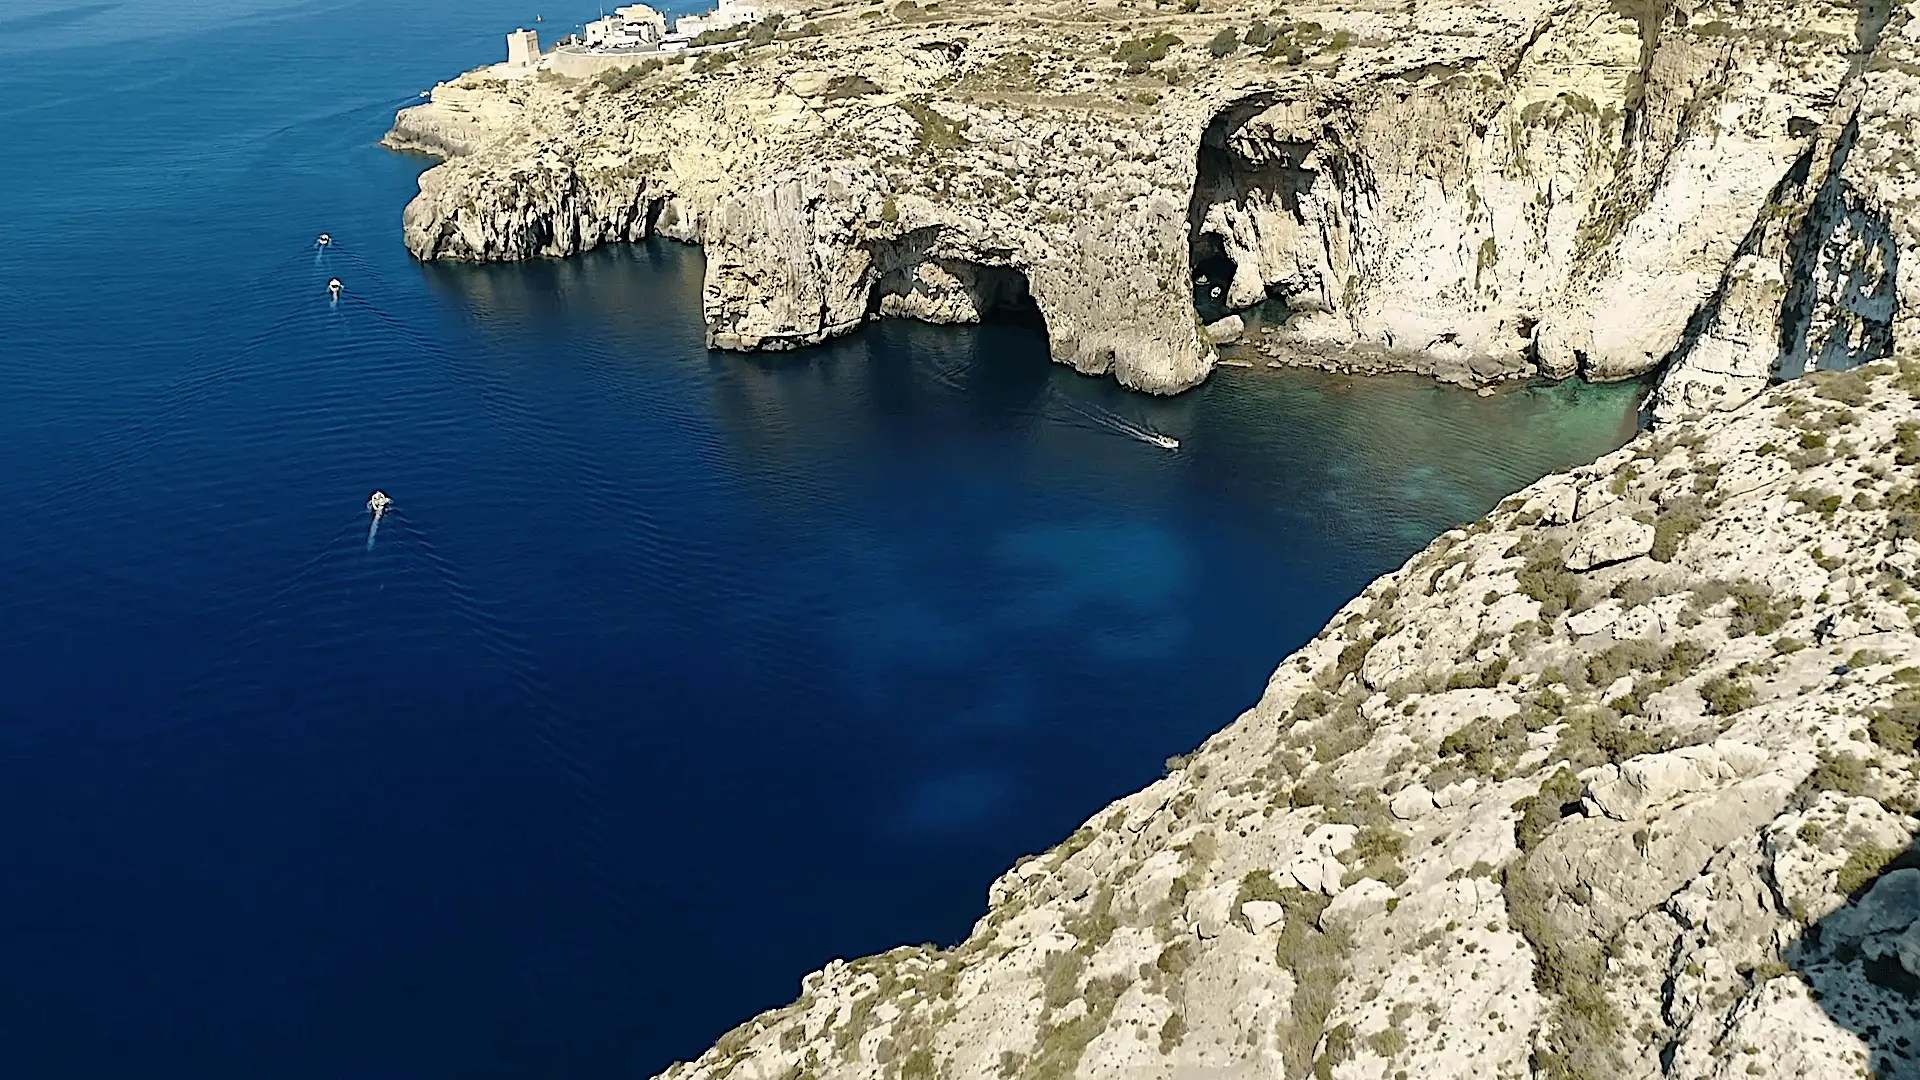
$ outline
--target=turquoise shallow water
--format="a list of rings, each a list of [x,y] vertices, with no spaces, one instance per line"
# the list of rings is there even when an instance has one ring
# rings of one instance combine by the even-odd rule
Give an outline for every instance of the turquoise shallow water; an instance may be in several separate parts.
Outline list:
[[[1482,399],[1427,383],[1229,370],[1181,398],[1149,401],[1050,364],[1033,327],[881,324],[824,348],[780,356],[709,354],[701,345],[698,250],[661,243],[518,267],[419,267],[398,244],[398,217],[421,163],[374,146],[394,110],[436,79],[499,53],[502,32],[534,14],[507,2],[22,2],[0,17],[0,181],[10,194],[0,227],[0,592],[0,868],[0,1069],[7,1077],[519,1077],[644,1075],[796,992],[800,975],[830,958],[964,934],[1000,868],[1056,839],[1251,704],[1272,667],[1369,579],[1538,475],[1617,446],[1639,387],[1549,387]],[[1086,415],[1121,415],[1181,437],[1178,455],[1114,435]],[[376,487],[397,500],[370,550],[363,502]]]

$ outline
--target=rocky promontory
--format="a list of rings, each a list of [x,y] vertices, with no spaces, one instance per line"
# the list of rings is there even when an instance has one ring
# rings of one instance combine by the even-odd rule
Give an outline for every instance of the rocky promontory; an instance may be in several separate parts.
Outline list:
[[[817,342],[882,314],[965,322],[996,305],[1033,303],[1044,316],[1056,359],[1144,390],[1174,392],[1205,378],[1215,354],[1200,323],[1264,304],[1280,327],[1261,339],[1273,356],[1423,371],[1470,385],[1537,373],[1613,380],[1668,366],[1656,406],[1663,420],[1741,403],[1777,376],[1884,356],[1920,292],[1898,264],[1914,256],[1919,185],[1909,128],[1920,105],[1920,33],[1904,4],[1770,0],[1336,3],[939,1],[797,7],[755,43],[576,81],[544,68],[485,67],[435,88],[430,102],[401,112],[388,143],[444,156],[406,212],[406,242],[421,259],[520,259],[662,234],[703,244],[708,260],[704,312],[715,347],[772,350]]]
[[[904,948],[809,974],[795,1003],[746,1022],[667,1080],[1133,1078],[1688,1078],[1920,1076],[1920,757],[1920,359],[1808,376],[1731,412],[1649,433],[1593,464],[1541,480],[1374,583],[1274,673],[1260,702],[1147,788],[1102,810],[1057,848],[1019,863],[992,885],[985,915],[954,949]]]

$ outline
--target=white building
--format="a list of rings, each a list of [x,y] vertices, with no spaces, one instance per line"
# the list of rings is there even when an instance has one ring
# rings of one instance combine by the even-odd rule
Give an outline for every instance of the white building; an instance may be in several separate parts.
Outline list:
[[[617,8],[615,13],[586,24],[583,35],[586,45],[597,48],[636,48],[657,47],[666,32],[666,18],[646,4],[634,4]]]
[[[645,4],[631,4],[616,9],[616,14],[630,25],[644,25],[652,28],[652,40],[658,40],[667,33],[667,20],[664,14]]]
[[[692,38],[706,32],[727,30],[760,22],[766,14],[754,0],[719,0],[718,5],[714,10],[703,16],[680,16],[675,23],[675,35]]]

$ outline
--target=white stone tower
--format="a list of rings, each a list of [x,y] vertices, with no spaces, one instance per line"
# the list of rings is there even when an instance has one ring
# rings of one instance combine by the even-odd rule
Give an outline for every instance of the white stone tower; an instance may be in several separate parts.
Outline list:
[[[540,49],[536,31],[517,29],[507,36],[508,65],[515,67],[533,67],[540,58]]]

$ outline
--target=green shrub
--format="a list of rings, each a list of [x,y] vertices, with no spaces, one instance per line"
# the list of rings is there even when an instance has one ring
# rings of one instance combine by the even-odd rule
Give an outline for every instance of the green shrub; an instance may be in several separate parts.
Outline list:
[[[1854,849],[1838,872],[1835,891],[1844,896],[1852,896],[1876,879],[1882,871],[1899,853],[1895,850],[1868,843]]]
[[[1238,49],[1240,45],[1240,40],[1236,31],[1231,28],[1223,29],[1210,40],[1207,47],[1210,55],[1216,59],[1224,58]]]
[[[1504,881],[1509,924],[1533,945],[1536,987],[1552,1002],[1553,1017],[1534,1055],[1534,1075],[1556,1080],[1608,1080],[1628,1073],[1616,1050],[1624,1024],[1606,993],[1606,957],[1600,940],[1584,935],[1562,935],[1551,914],[1558,900],[1551,884],[1532,873],[1524,856],[1509,868]]]
[[[1275,29],[1260,19],[1255,19],[1249,26],[1244,36],[1244,43],[1251,48],[1264,48],[1272,43],[1276,35]]]
[[[1475,688],[1492,688],[1498,685],[1510,664],[1509,657],[1498,656],[1484,665],[1456,670],[1448,679],[1446,689],[1451,690]]]
[[[1920,701],[1908,700],[1909,694],[1902,694],[1893,702],[1872,714],[1869,725],[1869,735],[1873,742],[1888,750],[1904,753],[1912,753],[1920,742]]]
[[[1652,667],[1659,656],[1659,650],[1649,641],[1633,640],[1619,643],[1589,657],[1583,667],[1585,678],[1592,686],[1604,688],[1620,678]]]
[[[1757,634],[1770,634],[1778,630],[1797,610],[1797,602],[1790,599],[1775,601],[1769,588],[1753,582],[1743,580],[1730,584],[1709,581],[1696,588],[1688,609],[1696,613],[1703,612],[1730,597],[1735,601],[1730,617],[1728,632],[1735,637]]]
[[[1920,539],[1920,484],[1914,484],[1890,494],[1885,504],[1888,514],[1886,534],[1890,540]]]
[[[1579,808],[1583,786],[1569,767],[1563,766],[1544,783],[1537,794],[1517,801],[1512,807],[1520,813],[1516,823],[1516,839],[1521,852],[1528,851],[1535,847],[1553,825]]]
[[[895,104],[914,119],[919,128],[919,141],[922,149],[955,149],[966,144],[965,135],[970,122],[952,120],[923,103],[912,99],[902,99]]]
[[[1183,1041],[1186,1029],[1183,1014],[1177,1010],[1168,1016],[1159,1031],[1159,1051],[1163,1056],[1171,1054]]]
[[[1378,1056],[1390,1059],[1405,1051],[1408,1045],[1405,1035],[1397,1027],[1389,1026],[1369,1036],[1365,1040],[1369,1048]]]
[[[1566,569],[1562,562],[1563,548],[1559,542],[1548,542],[1531,552],[1525,566],[1518,572],[1517,579],[1522,592],[1540,604],[1542,618],[1550,620],[1557,618],[1578,601],[1582,589],[1577,575]]]
[[[1516,758],[1525,752],[1527,731],[1519,715],[1498,718],[1483,717],[1470,722],[1445,737],[1439,747],[1442,757],[1460,757],[1464,766],[1471,772],[1484,776],[1493,776],[1500,772],[1504,761]]]
[[[1869,794],[1871,786],[1867,768],[1860,759],[1846,755],[1832,755],[1823,753],[1817,765],[1801,786],[1799,803],[1808,803],[1821,792],[1832,790],[1847,795],[1859,796]]]
[[[1735,680],[1723,675],[1716,675],[1703,682],[1698,689],[1709,715],[1728,716],[1751,707],[1757,703],[1757,697],[1752,687],[1743,680]]]
[[[1623,720],[1611,710],[1600,708],[1586,708],[1569,712],[1555,751],[1576,767],[1619,762],[1646,754],[1664,751],[1672,747],[1671,736],[1658,736]]]
[[[1894,445],[1896,463],[1903,466],[1920,465],[1920,422],[1908,421],[1896,425]]]
[[[1660,562],[1670,562],[1675,556],[1682,541],[1699,528],[1702,521],[1702,509],[1700,501],[1693,497],[1682,497],[1662,507],[1655,520],[1655,535],[1650,557]]]
[[[747,36],[749,47],[760,47],[774,43],[785,15],[775,14],[753,25]]]
[[[1295,983],[1289,1016],[1282,1031],[1281,1054],[1287,1076],[1305,1076],[1311,1066],[1314,1051],[1324,1031],[1326,1019],[1336,1003],[1338,987],[1345,974],[1348,945],[1343,935],[1325,933],[1317,928],[1318,918],[1329,902],[1325,897],[1298,889],[1285,889],[1280,900],[1287,914],[1274,951],[1277,965],[1292,975]]]
[[[1281,887],[1272,880],[1269,870],[1259,869],[1247,873],[1242,879],[1233,904],[1232,919],[1250,931],[1251,926],[1241,909],[1245,903],[1256,900],[1280,902],[1284,899]]]
[[[1406,880],[1406,874],[1401,864],[1407,845],[1407,837],[1392,826],[1383,823],[1365,826],[1356,834],[1353,845],[1345,855],[1345,860],[1353,866],[1343,877],[1343,885],[1348,885],[1366,878],[1373,878],[1396,888]]]
[[[1128,73],[1135,74],[1143,73],[1153,64],[1165,58],[1172,47],[1182,43],[1180,38],[1175,34],[1164,32],[1150,38],[1131,39],[1121,42],[1113,51],[1113,59],[1124,65]]]
[[[747,37],[751,31],[751,26],[747,25],[706,31],[696,36],[690,43],[692,47],[699,47],[736,42]]]
[[[1822,398],[1839,402],[1844,405],[1856,407],[1864,404],[1868,398],[1868,383],[1858,373],[1851,371],[1815,371],[1807,374],[1806,378],[1814,387],[1814,393]]]

